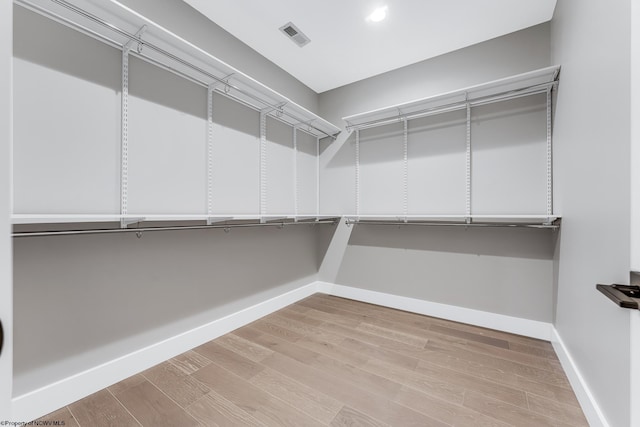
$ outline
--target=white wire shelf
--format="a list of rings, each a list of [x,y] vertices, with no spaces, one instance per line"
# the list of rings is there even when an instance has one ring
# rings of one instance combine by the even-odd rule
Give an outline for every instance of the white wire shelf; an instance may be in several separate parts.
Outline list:
[[[560,69],[559,65],[548,67],[469,87],[407,102],[344,117],[348,130],[364,129],[441,113],[465,109],[467,105],[474,106],[530,95],[547,92],[558,80]]]
[[[341,130],[336,126],[240,71],[186,40],[180,37],[115,0],[15,0],[16,3],[118,48],[131,47],[130,54],[141,58],[204,86],[213,88],[216,92],[235,100],[256,110],[261,111],[280,121],[284,122],[316,137],[335,137]]]
[[[36,214],[15,214],[11,217],[13,225],[32,224],[61,223],[110,222],[120,221],[122,215],[116,214]]]
[[[11,237],[18,238],[75,235],[92,235],[134,233],[140,239],[146,232],[168,231],[203,230],[222,229],[227,233],[236,228],[276,227],[280,229],[297,225],[336,224],[339,218],[323,216],[267,215],[263,216],[251,215],[219,216],[214,217],[201,215],[149,215],[145,217],[132,215],[61,215],[13,215],[14,230]]]
[[[256,221],[269,222],[292,221],[311,221],[332,219],[342,217],[352,222],[383,221],[390,221],[406,223],[421,222],[459,222],[463,224],[469,222],[474,223],[535,224],[552,223],[562,218],[557,215],[523,215],[519,214],[509,215],[474,215],[468,216],[461,214],[397,215],[382,215],[324,214],[320,215],[300,214],[271,214],[267,215],[247,214],[223,214],[208,216],[204,214],[184,214],[180,215],[150,214],[130,214],[126,215],[112,214],[13,214],[12,219],[13,225],[59,223],[85,223],[118,222],[124,219],[131,223],[144,222],[202,221],[208,221],[212,223],[221,223],[233,221]]]
[[[12,219],[12,224],[17,225],[40,224],[98,223],[117,222],[124,220],[130,224],[145,222],[176,222],[193,221],[206,222],[210,224],[237,221],[245,221],[266,223],[271,222],[310,222],[335,218],[340,216],[313,215],[273,214],[266,215],[246,214],[223,214],[210,216],[203,214],[166,215],[162,214],[129,214],[125,215],[113,214],[13,214]]]
[[[433,215],[344,215],[347,224],[355,224],[359,223],[368,224],[391,225],[427,225],[464,226],[509,227],[548,228],[555,229],[559,228],[559,221],[561,217],[557,215],[524,215],[520,214],[508,215],[499,214],[489,215],[469,215],[458,214],[446,215],[437,214]]]

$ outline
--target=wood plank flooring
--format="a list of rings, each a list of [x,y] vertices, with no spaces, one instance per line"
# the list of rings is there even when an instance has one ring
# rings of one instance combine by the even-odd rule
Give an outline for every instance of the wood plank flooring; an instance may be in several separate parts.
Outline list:
[[[41,421],[63,421],[68,426],[466,426],[589,426],[550,343],[528,338],[320,294],[316,294],[262,319],[165,362],[44,417]]]

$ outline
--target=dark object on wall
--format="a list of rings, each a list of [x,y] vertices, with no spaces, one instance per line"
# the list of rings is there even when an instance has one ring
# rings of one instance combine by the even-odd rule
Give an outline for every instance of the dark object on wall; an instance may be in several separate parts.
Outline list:
[[[3,342],[3,330],[2,323],[0,320],[0,355],[2,354]]]
[[[640,287],[638,286],[621,285],[617,284],[611,285],[596,284],[596,288],[620,307],[632,309],[639,309],[640,303]]]

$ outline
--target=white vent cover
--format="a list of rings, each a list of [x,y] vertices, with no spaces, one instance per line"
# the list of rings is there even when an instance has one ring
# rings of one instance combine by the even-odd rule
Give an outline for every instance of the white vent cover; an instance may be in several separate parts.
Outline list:
[[[300,47],[304,46],[310,42],[310,40],[305,34],[300,31],[298,27],[291,22],[289,22],[278,29],[282,32],[290,39]]]

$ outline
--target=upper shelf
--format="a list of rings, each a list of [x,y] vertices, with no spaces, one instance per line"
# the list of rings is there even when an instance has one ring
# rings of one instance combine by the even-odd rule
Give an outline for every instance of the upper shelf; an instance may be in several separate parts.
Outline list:
[[[561,66],[556,65],[525,73],[425,98],[344,117],[348,130],[363,129],[415,118],[462,109],[466,109],[467,105],[479,105],[548,91],[557,83]]]
[[[217,92],[244,104],[256,110],[265,112],[276,119],[295,127],[316,137],[334,137],[340,132],[339,128],[207,52],[134,11],[115,0],[14,0],[19,4],[118,48],[131,47],[130,54],[144,59],[206,87],[211,87]]]

